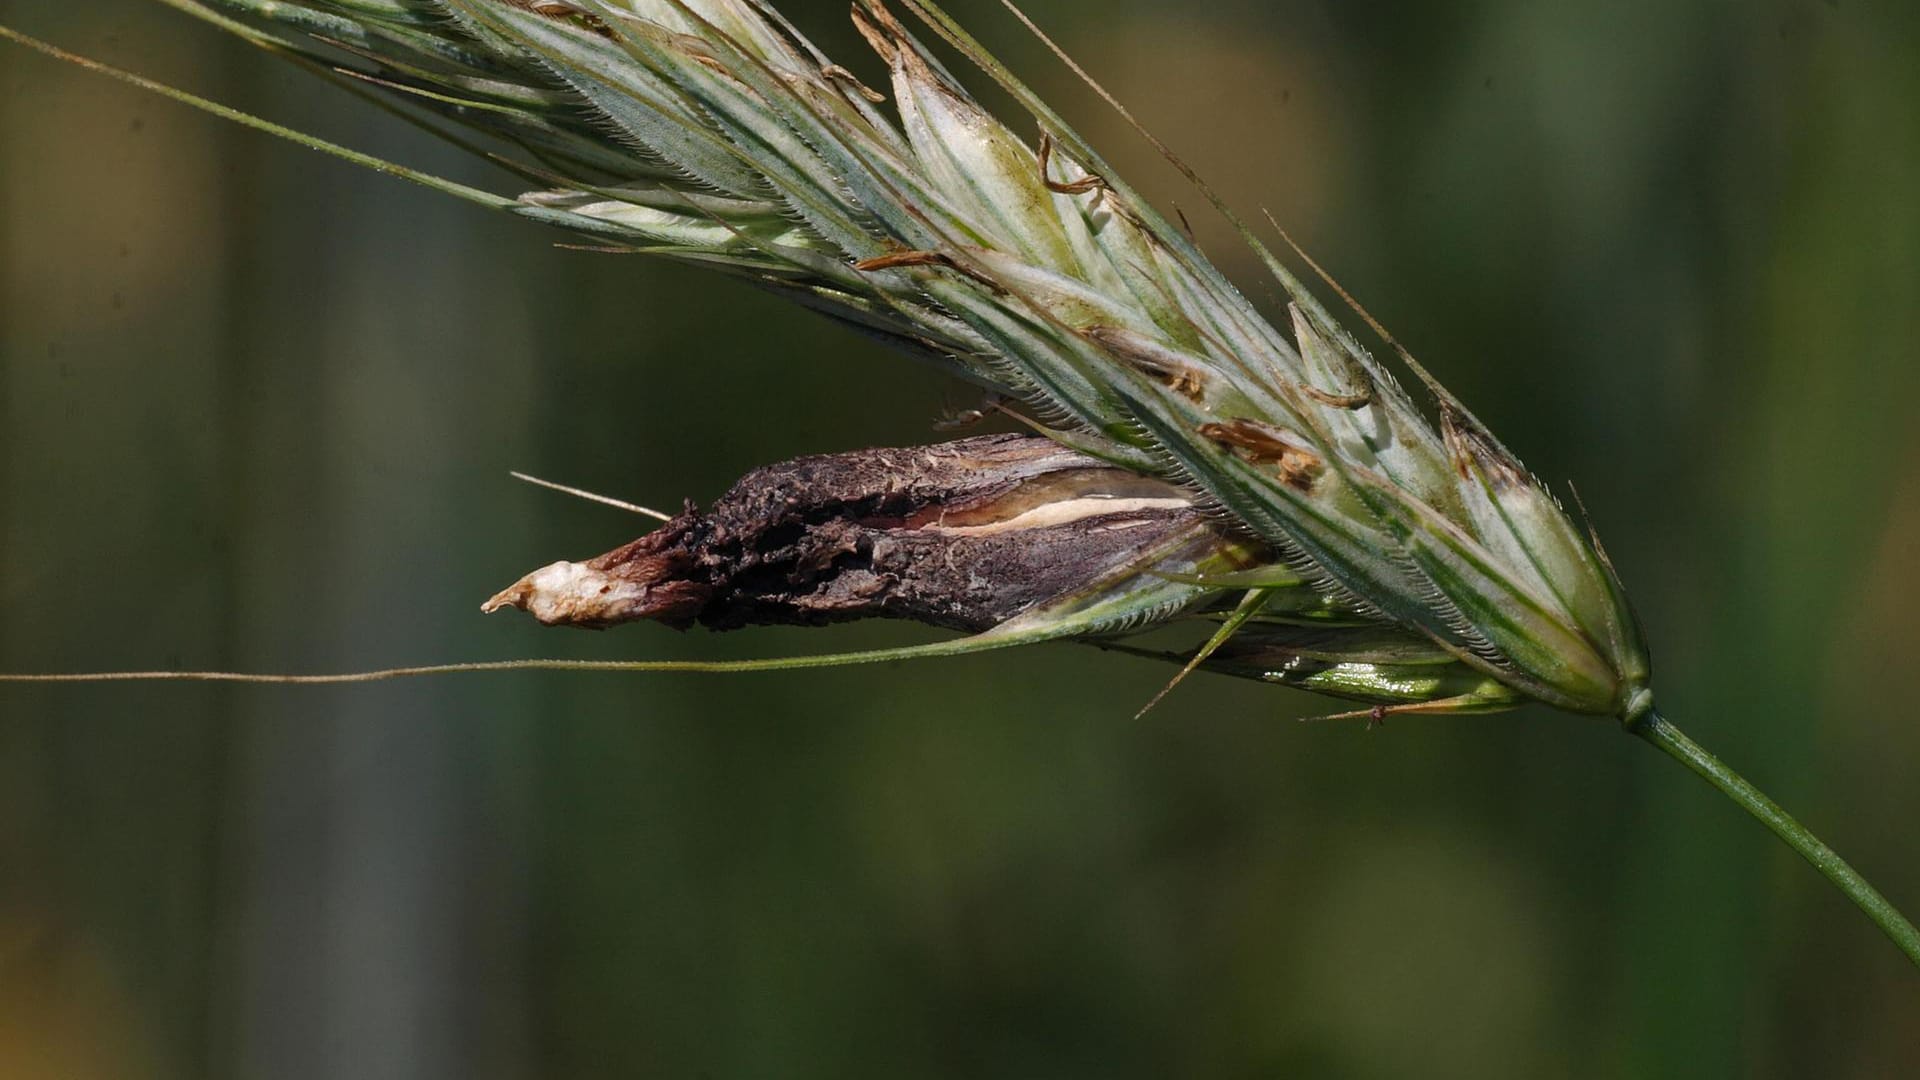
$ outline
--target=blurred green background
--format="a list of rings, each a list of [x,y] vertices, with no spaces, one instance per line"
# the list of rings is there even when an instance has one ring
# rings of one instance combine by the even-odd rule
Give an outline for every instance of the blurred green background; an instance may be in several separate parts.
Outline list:
[[[0,1077],[1617,1077],[1884,1077],[1920,1073],[1920,977],[1849,904],[1730,804],[1608,724],[1544,712],[1358,727],[1295,724],[1323,701],[1201,676],[1143,721],[1128,720],[1168,671],[1066,646],[916,665],[758,676],[484,676],[353,689],[0,688]],[[1667,711],[1834,843],[1910,913],[1920,908],[1920,735],[1913,698],[1920,619],[1920,10],[1906,0],[1394,3],[1030,0],[1030,10],[1244,209],[1268,205],[1545,478],[1575,481],[1643,610]],[[0,670],[175,666],[323,671],[475,657],[738,657],[929,638],[914,626],[682,635],[648,626],[595,637],[477,613],[478,601],[534,565],[614,547],[643,523],[509,481],[515,467],[661,506],[714,497],[749,467],[802,453],[935,440],[929,423],[968,392],[743,286],[666,265],[556,250],[557,239],[9,48],[0,75]],[[152,2],[0,0],[5,22],[343,142],[500,187],[500,176]],[[1200,202],[984,1],[954,5],[1155,196],[1194,209]],[[873,76],[836,0],[788,0],[787,11],[843,62]],[[1256,273],[1216,227],[1202,238],[1260,294]]]

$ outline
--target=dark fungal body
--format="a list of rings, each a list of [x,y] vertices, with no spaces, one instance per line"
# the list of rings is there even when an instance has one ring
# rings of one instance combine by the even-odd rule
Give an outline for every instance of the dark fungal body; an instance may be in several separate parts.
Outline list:
[[[489,607],[521,606],[548,624],[602,627],[641,619],[722,629],[765,624],[817,624],[875,617],[899,618],[965,631],[981,631],[1087,586],[1173,538],[1199,530],[1218,530],[1223,545],[1243,542],[1206,517],[1182,488],[1105,464],[1040,437],[990,434],[926,447],[866,450],[801,458],[752,471],[704,512],[693,507],[639,540],[581,564],[554,564],[501,593]]]

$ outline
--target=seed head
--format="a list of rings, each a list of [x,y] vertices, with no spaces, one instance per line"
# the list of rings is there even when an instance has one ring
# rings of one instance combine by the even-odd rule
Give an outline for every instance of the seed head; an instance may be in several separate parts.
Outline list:
[[[1267,577],[1195,579],[1184,613],[1239,606],[1203,651],[1208,662],[1284,683],[1420,709],[1485,709],[1533,699],[1578,712],[1635,716],[1647,707],[1648,660],[1618,580],[1598,544],[1494,436],[1419,366],[1404,358],[1434,399],[1431,420],[1380,362],[1241,226],[1290,299],[1283,332],[1032,93],[928,0],[898,3],[999,85],[1026,113],[1020,133],[988,112],[883,0],[857,0],[853,21],[886,70],[873,84],[825,57],[764,0],[358,0],[353,4],[224,0],[280,48],[319,57],[317,39],[344,46],[371,77],[415,104],[518,147],[521,173],[539,185],[512,212],[594,237],[598,243],[690,262],[746,278],[1014,401],[1056,440],[1108,464],[1165,481],[1264,555]],[[1144,603],[1160,594],[1144,566],[1132,583]],[[1015,619],[1066,618],[1043,603]]]

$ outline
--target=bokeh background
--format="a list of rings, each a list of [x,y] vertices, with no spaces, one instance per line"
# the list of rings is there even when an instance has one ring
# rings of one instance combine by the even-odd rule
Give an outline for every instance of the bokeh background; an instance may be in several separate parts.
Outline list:
[[[915,665],[759,676],[491,676],[348,689],[0,688],[0,1077],[1232,1077],[1884,1077],[1920,1073],[1920,977],[1856,911],[1737,809],[1609,724],[1543,712],[1359,727],[1296,724],[1323,702],[1202,676],[1141,722],[1128,719],[1168,672],[1065,646]],[[1670,714],[1811,823],[1911,912],[1920,909],[1920,602],[1920,8],[1902,0],[1629,3],[1029,0],[1030,10],[1243,208],[1270,206],[1546,478],[1575,481],[1642,607]],[[595,637],[477,613],[478,601],[531,566],[611,548],[643,523],[509,481],[515,467],[661,506],[716,495],[748,467],[803,453],[937,439],[929,423],[968,392],[743,286],[667,265],[557,250],[550,236],[7,48],[0,60],[0,670],[191,667],[308,671],[480,657],[738,657],[926,639],[914,626],[682,635],[647,626]],[[497,186],[502,178],[152,2],[0,0],[5,22],[352,145]],[[1200,201],[986,2],[955,4],[1153,194],[1194,211]],[[877,79],[838,2],[789,0],[788,11],[844,62]],[[1217,228],[1202,236],[1248,282],[1258,275]]]

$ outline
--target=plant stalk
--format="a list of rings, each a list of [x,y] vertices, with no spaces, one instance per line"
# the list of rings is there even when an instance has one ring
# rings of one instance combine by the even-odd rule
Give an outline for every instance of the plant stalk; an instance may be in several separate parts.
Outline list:
[[[1739,774],[1680,731],[1656,711],[1650,711],[1629,729],[1692,770],[1768,827],[1847,896],[1916,964],[1920,967],[1920,930],[1831,848]]]

